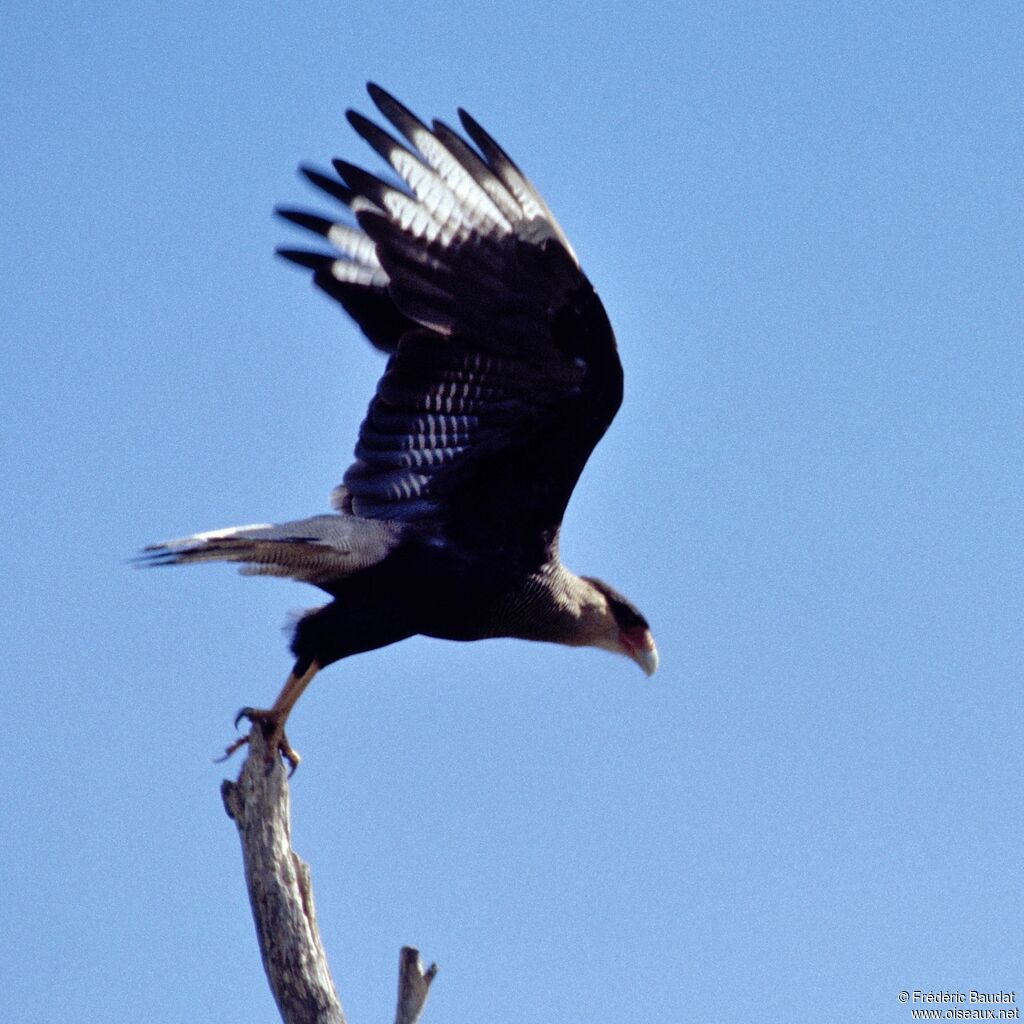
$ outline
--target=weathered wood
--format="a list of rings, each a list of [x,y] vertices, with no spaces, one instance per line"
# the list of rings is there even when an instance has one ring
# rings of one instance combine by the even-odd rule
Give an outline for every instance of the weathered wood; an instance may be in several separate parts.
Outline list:
[[[399,967],[398,998],[395,1020],[395,1024],[416,1024],[422,1012],[428,993],[429,987],[437,971],[437,964],[432,964],[425,971],[420,960],[418,950],[412,947],[403,947],[400,953]]]
[[[225,809],[238,828],[242,846],[245,876],[265,972],[284,1024],[345,1024],[345,1018],[332,980],[317,928],[309,868],[291,849],[289,792],[286,772],[279,758],[267,762],[265,741],[260,727],[252,728],[247,755],[237,782],[223,781],[221,791]],[[400,953],[398,1001],[395,1024],[417,1024],[437,967],[433,964],[424,971],[417,950],[404,946]]]
[[[345,1024],[345,1018],[332,981],[316,924],[309,869],[291,849],[289,796],[286,772],[278,757],[268,763],[262,729],[252,728],[247,757],[236,782],[223,781],[221,792],[227,814],[235,821],[241,839],[246,880],[265,972],[285,1024]]]

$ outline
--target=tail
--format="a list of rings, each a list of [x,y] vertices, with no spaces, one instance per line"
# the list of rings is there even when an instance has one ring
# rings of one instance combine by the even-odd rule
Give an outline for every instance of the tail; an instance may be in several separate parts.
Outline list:
[[[401,530],[394,524],[339,515],[326,515],[282,524],[259,524],[219,529],[147,546],[134,563],[141,567],[219,561],[239,562],[241,574],[288,577],[323,587],[381,561],[396,547]]]

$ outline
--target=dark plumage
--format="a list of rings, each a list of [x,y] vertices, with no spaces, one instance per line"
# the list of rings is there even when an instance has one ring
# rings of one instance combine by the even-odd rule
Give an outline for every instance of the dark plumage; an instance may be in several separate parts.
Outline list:
[[[279,525],[241,527],[201,534],[146,548],[147,565],[223,560],[243,562],[242,572],[287,576],[317,585],[334,600],[299,619],[291,642],[297,664],[272,709],[245,713],[268,724],[283,755],[298,763],[282,732],[289,710],[317,670],[342,658],[417,634],[457,640],[502,636],[600,647],[628,655],[650,675],[658,662],[648,624],[634,606],[602,581],[568,572],[557,557],[560,523],[579,474],[622,402],[622,370],[605,310],[545,203],[506,154],[466,112],[458,111],[470,143],[437,120],[430,129],[387,93],[370,84],[370,97],[404,141],[350,110],[349,123],[391,166],[405,185],[392,184],[344,161],[333,162],[341,180],[304,168],[307,180],[350,209],[356,223],[293,210],[278,211],[285,219],[329,241],[335,253],[283,248],[280,255],[313,271],[313,283],[343,306],[373,345],[390,356],[359,432],[354,461],[332,499],[337,513]]]

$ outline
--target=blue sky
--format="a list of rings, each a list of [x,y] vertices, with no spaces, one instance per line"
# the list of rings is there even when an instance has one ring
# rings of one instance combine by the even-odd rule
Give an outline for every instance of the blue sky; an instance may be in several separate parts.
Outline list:
[[[271,253],[297,235],[270,215],[275,204],[318,206],[294,168],[338,156],[378,166],[341,116],[374,78],[427,118],[467,107],[519,161],[550,204],[610,311],[627,375],[626,405],[585,472],[566,519],[563,556],[572,568],[608,579],[645,610],[658,640],[663,667],[651,681],[609,654],[501,641],[463,646],[419,639],[334,666],[318,678],[293,715],[288,734],[305,759],[292,785],[295,847],[312,866],[322,934],[351,1024],[391,1014],[399,946],[412,943],[441,965],[424,1021],[909,1021],[900,989],[1024,990],[1022,830],[1022,319],[1024,15],[1011,3],[671,4],[600,10],[589,4],[376,4],[8,4],[0,69],[4,214],[2,341],[6,726],[0,861],[0,989],[9,1021],[277,1020],[259,965],[233,828],[221,809],[214,755],[231,737],[235,709],[271,700],[290,668],[281,624],[319,595],[288,581],[240,580],[228,567],[132,572],[124,563],[143,543],[234,523],[290,519],[321,511],[343,472],[381,364],[341,314]]]

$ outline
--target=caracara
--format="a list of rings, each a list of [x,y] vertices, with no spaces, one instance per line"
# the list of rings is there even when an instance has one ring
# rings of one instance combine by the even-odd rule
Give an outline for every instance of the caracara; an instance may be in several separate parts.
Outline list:
[[[545,203],[515,164],[473,118],[458,111],[468,141],[439,120],[429,128],[386,92],[371,83],[370,97],[404,142],[352,110],[347,120],[405,183],[387,182],[340,159],[333,162],[340,179],[303,167],[305,178],[351,211],[342,221],[293,210],[279,210],[282,217],[326,239],[335,252],[280,249],[281,256],[313,272],[313,283],[343,306],[372,344],[390,357],[360,428],[353,461],[332,497],[335,512],[289,523],[221,529],[145,548],[146,564],[241,561],[243,573],[285,576],[316,585],[332,600],[298,619],[293,637],[294,668],[273,706],[239,713],[265,726],[271,750],[298,764],[283,732],[287,714],[317,671],[338,660],[419,634],[453,640],[510,637],[605,649],[627,655],[650,676],[659,660],[647,621],[632,603],[600,579],[573,574],[559,560],[558,541],[563,514],[580,472],[620,406],[623,380],[615,340],[604,308]]]

